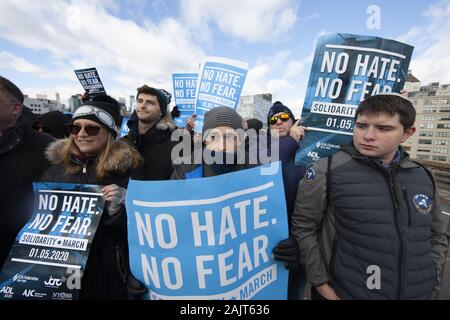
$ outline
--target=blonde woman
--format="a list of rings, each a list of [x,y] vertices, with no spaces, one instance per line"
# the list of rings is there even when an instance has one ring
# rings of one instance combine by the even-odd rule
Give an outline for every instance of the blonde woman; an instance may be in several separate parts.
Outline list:
[[[104,96],[95,101],[88,101],[77,109],[68,127],[70,134],[69,138],[56,141],[49,146],[46,153],[48,158],[52,164],[42,176],[40,181],[103,185],[102,190],[106,204],[99,226],[93,240],[81,284],[80,299],[127,299],[126,280],[129,273],[126,216],[124,204],[125,191],[131,172],[139,166],[141,159],[137,151],[122,142],[116,141],[117,133],[121,122],[120,107],[116,100],[108,96]]]

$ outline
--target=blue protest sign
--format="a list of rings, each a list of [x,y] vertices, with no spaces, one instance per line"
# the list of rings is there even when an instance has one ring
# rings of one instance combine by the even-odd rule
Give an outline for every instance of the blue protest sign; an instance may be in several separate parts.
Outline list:
[[[105,93],[105,90],[102,83],[97,71],[96,68],[88,68],[86,69],[82,69],[74,70],[77,77],[84,89],[91,95],[99,94],[101,93]]]
[[[216,57],[209,57],[202,63],[199,75],[198,84],[196,94],[196,104],[195,113],[197,116],[194,130],[200,134],[202,131],[204,114],[212,108],[220,106],[224,106],[236,109],[246,77],[248,68],[247,64],[243,62],[229,59]]]
[[[271,251],[278,242],[288,237],[287,217],[282,175],[279,169],[275,175],[262,175],[260,167],[213,177],[171,181],[130,181],[126,199],[130,264],[133,275],[148,287],[150,299],[235,299],[239,300],[258,299],[287,299],[287,271],[282,264],[273,260]]]
[[[119,133],[119,138],[121,138],[127,135],[128,135],[129,131],[129,127],[128,127],[127,123],[129,119],[129,117],[123,117]]]
[[[174,119],[177,126],[181,127],[185,127],[187,119],[194,113],[195,109],[195,98],[197,83],[198,73],[179,73],[172,75],[173,81],[173,90],[175,99],[175,103],[178,108],[180,112],[180,116]]]
[[[34,183],[34,211],[31,218],[18,234],[7,259],[0,273],[0,299],[12,299],[16,300],[25,299],[65,300],[78,299],[81,284],[81,280],[89,253],[90,247],[103,212],[104,202],[100,186],[53,183]]]
[[[306,95],[302,111],[302,125],[307,126],[311,129],[302,141],[296,155],[296,165],[306,165],[321,158],[326,157],[338,151],[341,145],[351,142],[354,123],[355,112],[359,103],[370,96],[382,93],[400,92],[404,85],[412,53],[413,47],[400,42],[376,37],[337,33],[322,36],[318,41],[313,62]]]

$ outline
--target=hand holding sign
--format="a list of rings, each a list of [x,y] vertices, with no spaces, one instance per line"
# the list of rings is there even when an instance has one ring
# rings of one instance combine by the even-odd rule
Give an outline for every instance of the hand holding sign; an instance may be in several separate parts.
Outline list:
[[[117,214],[119,210],[121,205],[124,202],[126,193],[126,189],[120,187],[115,184],[111,184],[106,186],[101,190],[104,196],[105,201],[108,201],[108,214],[111,216]]]
[[[301,126],[300,123],[300,119],[296,121],[290,129],[289,131],[289,135],[297,141],[302,140],[305,135],[305,127]]]

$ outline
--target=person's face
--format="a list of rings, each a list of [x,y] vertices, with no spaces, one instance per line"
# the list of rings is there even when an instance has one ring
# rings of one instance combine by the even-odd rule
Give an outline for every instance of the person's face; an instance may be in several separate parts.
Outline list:
[[[22,104],[15,100],[8,94],[4,92],[0,91],[0,130],[6,129],[15,125],[16,121],[20,114],[22,110]]]
[[[206,137],[205,141],[205,145],[207,149],[212,150],[218,152],[235,153],[240,143],[240,140],[237,131],[229,127],[225,126],[220,126],[210,130]]]
[[[153,122],[159,120],[162,115],[157,97],[156,96],[144,93],[140,93],[137,98],[136,111],[139,120],[145,123],[149,122]]]
[[[269,120],[274,119],[274,123],[270,125],[271,134],[275,136],[282,137],[289,135],[289,131],[293,124],[293,119],[292,119],[284,112],[280,112],[272,116]]]
[[[107,129],[95,122],[90,120],[84,119],[78,119],[73,122],[73,127],[80,130],[77,134],[72,131],[71,135],[74,139],[75,144],[82,153],[87,156],[96,156],[102,152],[106,146],[108,140],[111,133]]]
[[[361,114],[356,119],[353,138],[355,148],[363,155],[382,160],[385,164],[391,162],[400,144],[406,141],[415,131],[414,127],[410,128],[405,131],[400,121],[400,117],[397,113],[393,116],[385,113],[371,115]]]

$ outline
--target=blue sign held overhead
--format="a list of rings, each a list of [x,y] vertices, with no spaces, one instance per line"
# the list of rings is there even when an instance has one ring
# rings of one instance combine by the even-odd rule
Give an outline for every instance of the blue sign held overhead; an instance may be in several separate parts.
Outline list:
[[[173,81],[173,89],[176,107],[177,105],[180,112],[180,116],[174,119],[177,126],[181,127],[185,127],[187,119],[195,112],[195,97],[197,85],[198,73],[180,73],[172,75]]]
[[[128,215],[128,238],[131,270],[134,276],[149,287],[149,299],[216,299],[220,300],[279,299],[287,299],[287,271],[282,264],[273,260],[272,250],[278,242],[288,237],[287,217],[282,176],[279,169],[275,175],[261,175],[261,167],[213,177],[171,181],[130,181],[126,199],[126,204]]]
[[[84,89],[91,95],[100,94],[105,93],[105,90],[97,71],[95,67],[94,68],[90,68],[84,69],[74,70],[77,77]]]
[[[352,138],[355,112],[360,102],[370,96],[383,93],[399,93],[404,86],[410,61],[412,55],[413,47],[403,43],[377,37],[337,33],[321,36],[317,44],[306,95],[302,111],[302,125],[310,128],[305,137],[301,142],[296,158],[296,165],[306,165],[321,158],[331,155],[338,151],[341,145],[349,143]]]
[[[220,106],[224,106],[236,109],[244,84],[247,75],[248,67],[247,63],[242,62],[225,58],[214,57],[210,57],[203,62],[200,70],[196,95],[197,99],[196,102],[195,113],[197,116],[194,130],[200,134],[202,131],[204,114],[212,108]]]

